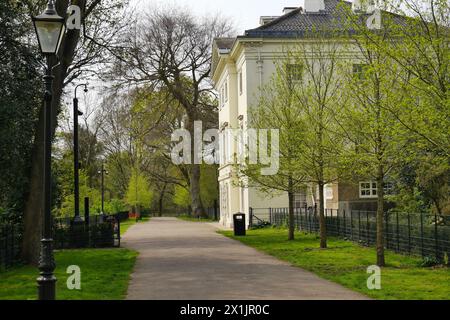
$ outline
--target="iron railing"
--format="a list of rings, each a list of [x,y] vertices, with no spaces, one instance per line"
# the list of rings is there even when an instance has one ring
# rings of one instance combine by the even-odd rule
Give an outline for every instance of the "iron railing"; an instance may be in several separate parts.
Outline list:
[[[419,255],[423,257],[433,257],[442,262],[445,255],[450,256],[450,217],[437,215],[390,212],[384,214],[384,239],[385,247],[398,253],[405,253],[411,255]],[[345,238],[367,246],[372,246],[376,244],[377,225],[376,220],[376,212],[370,211],[325,210],[325,216],[327,235]],[[275,226],[288,226],[288,208],[269,208],[263,209],[251,208],[251,225],[256,226],[263,222],[267,222]],[[296,229],[309,233],[319,233],[319,219],[316,208],[294,208],[294,218]]]
[[[112,215],[108,216],[90,216],[88,223],[74,224],[72,218],[58,218],[54,219],[53,229],[54,247],[56,249],[98,248],[115,247],[120,247],[120,226],[121,216],[117,215]],[[22,228],[20,224],[2,220],[0,223],[0,271],[3,271],[21,262]]]
[[[196,216],[189,213],[193,210],[190,209],[192,208],[188,208],[184,209],[181,209],[172,211],[169,213],[163,214],[164,217],[177,217],[189,215],[196,218],[199,218],[199,216]],[[215,221],[219,221],[220,217],[220,209],[217,205],[216,207],[212,207],[204,208],[206,216],[210,219]]]
[[[19,224],[5,223],[0,224],[0,271],[3,271],[20,262],[21,243],[22,235],[22,229]]]
[[[217,207],[213,207],[207,208],[205,209],[208,216],[210,220],[218,221],[220,218],[220,208],[216,206]]]
[[[120,225],[121,217],[118,215],[100,215],[98,216],[89,216],[88,221],[80,224],[75,224],[72,218],[62,218],[54,219],[54,243],[55,249],[97,248],[120,247]]]

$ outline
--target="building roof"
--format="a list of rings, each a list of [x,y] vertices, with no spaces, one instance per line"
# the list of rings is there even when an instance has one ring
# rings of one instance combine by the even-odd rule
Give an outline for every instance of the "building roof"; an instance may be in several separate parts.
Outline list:
[[[344,0],[324,0],[325,10],[317,12],[305,12],[300,6],[279,17],[272,17],[272,20],[254,29],[246,30],[243,36],[237,38],[298,38],[309,34],[314,31],[326,31],[335,33],[345,31],[350,33],[355,30],[348,30],[347,24],[349,15],[353,15],[352,10],[352,3]],[[214,41],[219,51],[228,52],[233,48],[236,38],[216,38]],[[389,15],[395,25],[399,25],[406,26],[408,17],[382,11],[383,15]],[[358,14],[360,21],[365,24],[369,14]]]
[[[347,23],[350,16],[354,15],[352,8],[352,3],[344,0],[324,0],[325,9],[318,12],[305,12],[301,7],[297,8],[289,8],[286,14],[279,17],[270,17],[271,19],[266,19],[268,22],[256,28],[245,31],[245,34],[236,38],[218,38],[214,39],[214,45],[216,49],[213,54],[212,71],[214,73],[220,58],[220,54],[227,54],[232,51],[239,39],[276,39],[280,38],[289,39],[296,39],[308,36],[315,32],[321,32],[321,37],[329,33],[332,37],[341,32],[348,34],[356,31],[349,29]],[[406,26],[409,18],[384,11],[381,12],[383,16],[389,15],[393,23],[397,25]],[[358,18],[365,26],[367,19],[371,15],[364,13],[358,13]]]
[[[341,31],[346,30],[346,23],[348,15],[351,10],[352,3],[340,0],[324,0],[325,10],[317,12],[306,12],[300,7],[266,24],[256,28],[245,31],[245,37],[254,38],[254,37],[261,38],[267,37],[276,38],[285,38],[300,37],[315,30],[330,31]],[[404,24],[406,18],[396,15],[392,15],[395,23]],[[364,14],[360,18],[365,22],[364,16],[367,17],[370,15]]]

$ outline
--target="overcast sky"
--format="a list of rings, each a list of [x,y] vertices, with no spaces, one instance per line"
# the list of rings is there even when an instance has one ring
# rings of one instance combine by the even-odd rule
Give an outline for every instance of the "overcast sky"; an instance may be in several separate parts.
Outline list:
[[[173,5],[190,8],[196,14],[200,15],[220,13],[223,17],[229,17],[234,23],[239,34],[243,34],[245,30],[255,28],[259,26],[259,20],[260,16],[274,16],[281,15],[283,7],[298,7],[303,5],[303,0],[132,0],[136,4],[141,8],[149,9],[153,6],[162,6]]]

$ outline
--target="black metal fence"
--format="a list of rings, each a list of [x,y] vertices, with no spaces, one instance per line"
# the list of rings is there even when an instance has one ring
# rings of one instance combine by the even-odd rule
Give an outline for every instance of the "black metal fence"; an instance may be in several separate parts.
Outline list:
[[[219,221],[220,217],[220,209],[217,205],[216,207],[212,207],[204,208],[206,214],[208,218],[215,221]],[[177,217],[189,215],[192,210],[191,208],[185,208],[187,209],[183,209],[175,210],[164,214],[161,216],[168,217]],[[194,216],[192,215],[192,217],[196,217]]]
[[[0,226],[0,272],[16,264],[20,261],[21,244],[22,234],[22,230],[20,225],[9,223],[2,223]]]
[[[95,248],[120,247],[120,226],[121,216],[115,215],[101,216],[90,216],[87,222],[75,224],[73,218],[59,218],[54,220],[54,243],[55,249]]]
[[[384,240],[386,248],[396,252],[425,257],[433,257],[442,262],[445,255],[450,256],[450,217],[446,216],[394,212],[385,214],[384,225]],[[368,211],[350,211],[326,210],[325,216],[327,235],[346,238],[364,245],[371,246],[376,244],[376,212]],[[267,223],[277,226],[288,226],[288,208],[274,208],[260,209],[250,208],[251,225],[255,226]],[[311,233],[319,233],[319,219],[316,208],[295,208],[294,215],[296,228],[301,231]]]
[[[122,211],[124,212],[120,212],[115,215],[117,219],[121,222],[126,220],[129,219],[129,212],[127,211]]]
[[[54,219],[54,249],[96,248],[120,247],[120,221],[124,219],[124,215],[111,215],[109,216],[89,216],[88,222],[84,221],[79,224],[75,224],[72,218],[60,218]],[[19,263],[20,263],[21,248],[22,242],[22,228],[20,224],[4,221],[0,221],[0,271],[3,271]]]
[[[205,209],[208,216],[210,220],[218,221],[220,218],[220,208],[216,206],[217,207],[213,207],[207,208]]]

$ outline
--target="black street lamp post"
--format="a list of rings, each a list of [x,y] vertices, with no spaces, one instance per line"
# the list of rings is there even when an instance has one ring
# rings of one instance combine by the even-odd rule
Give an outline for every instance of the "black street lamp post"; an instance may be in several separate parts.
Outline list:
[[[104,163],[102,163],[101,171],[97,172],[100,174],[101,174],[101,214],[104,215],[104,177],[105,173],[107,176],[109,173],[104,167]]]
[[[44,205],[43,228],[43,237],[41,241],[41,247],[39,263],[40,276],[37,280],[38,286],[38,296],[39,300],[55,300],[55,293],[56,278],[53,273],[56,267],[53,254],[52,223],[51,202],[51,169],[52,127],[51,123],[52,119],[52,85],[54,77],[52,74],[51,57],[56,55],[65,29],[64,22],[64,18],[60,17],[57,13],[54,6],[54,1],[50,0],[44,13],[36,17],[33,17],[33,21],[38,40],[41,53],[46,57],[47,63],[46,73],[44,77],[45,87],[44,99],[45,125],[44,164]]]
[[[80,165],[79,160],[79,137],[78,132],[79,128],[78,121],[78,117],[84,114],[78,110],[78,105],[77,90],[80,86],[84,86],[84,92],[88,92],[87,84],[81,84],[76,86],[74,92],[73,106],[74,128],[74,143],[73,147],[74,159],[74,206],[75,211],[74,224],[81,224],[84,222],[80,216],[79,199],[79,169]]]

